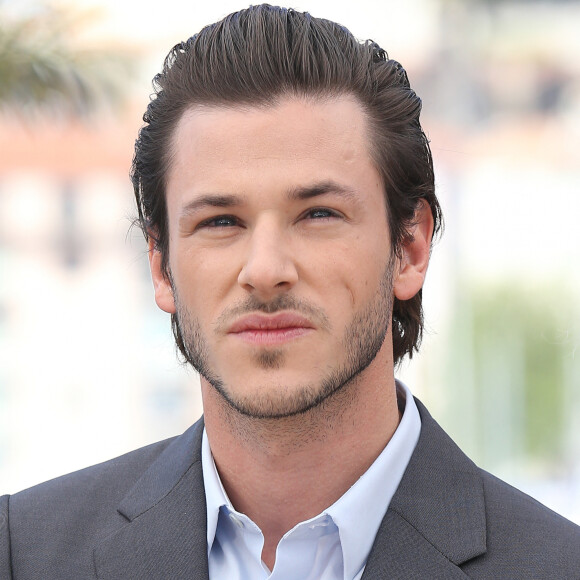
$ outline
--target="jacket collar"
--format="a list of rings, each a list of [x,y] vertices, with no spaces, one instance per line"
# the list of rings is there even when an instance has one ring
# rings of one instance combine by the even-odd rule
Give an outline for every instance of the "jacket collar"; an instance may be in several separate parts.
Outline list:
[[[483,485],[478,469],[459,449],[431,417],[423,405],[417,401],[422,423],[420,438],[398,489],[382,522],[366,565],[363,580],[379,580],[385,578],[466,578],[458,566],[486,551],[486,530]],[[172,442],[136,484],[119,506],[119,521],[117,526],[97,548],[94,555],[97,577],[111,580],[128,578],[153,579],[162,578],[208,580],[205,498],[201,465],[201,441],[204,423],[200,420],[181,436]]]
[[[94,558],[97,577],[112,580],[132,578],[157,580],[161,578],[207,580],[208,576],[206,528],[206,508],[201,463],[201,440],[204,422],[200,420],[170,444],[139,480],[118,507],[119,516],[117,526],[95,549]]]
[[[422,404],[417,401],[422,423],[421,434],[413,455],[397,491],[393,497],[367,561],[363,580],[389,578],[466,578],[458,566],[469,560],[486,552],[486,525],[483,483],[478,469],[460,450],[432,418]]]

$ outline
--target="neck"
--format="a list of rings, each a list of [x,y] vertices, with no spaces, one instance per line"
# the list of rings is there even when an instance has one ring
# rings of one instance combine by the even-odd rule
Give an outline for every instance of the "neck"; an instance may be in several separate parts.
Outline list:
[[[264,537],[263,561],[271,568],[277,545],[282,536],[300,522],[314,517],[340,498],[370,466],[391,438],[398,425],[399,417],[393,374],[387,379],[370,370],[372,366],[317,407],[298,415],[276,419],[256,419],[239,414],[202,378],[202,387],[206,428],[214,459],[224,487],[234,507],[252,519],[262,530]]]

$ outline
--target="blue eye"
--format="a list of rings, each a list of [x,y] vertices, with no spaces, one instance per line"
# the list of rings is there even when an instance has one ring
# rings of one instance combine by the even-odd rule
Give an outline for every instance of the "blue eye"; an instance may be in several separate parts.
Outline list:
[[[305,217],[309,219],[320,219],[338,217],[338,214],[332,210],[324,208],[315,208],[308,211]]]
[[[198,227],[219,228],[224,228],[231,227],[239,225],[238,219],[236,217],[228,215],[220,216],[213,217],[203,221]]]

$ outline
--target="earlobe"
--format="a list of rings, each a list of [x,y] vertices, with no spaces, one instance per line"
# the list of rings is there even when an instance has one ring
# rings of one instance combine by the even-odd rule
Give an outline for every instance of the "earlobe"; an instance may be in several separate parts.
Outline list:
[[[421,199],[415,212],[414,223],[409,232],[412,236],[411,240],[403,245],[397,274],[394,283],[394,295],[400,300],[408,300],[414,297],[423,286],[429,262],[431,242],[433,234],[434,222],[430,207],[426,200]]]
[[[173,290],[168,274],[164,270],[162,264],[162,255],[160,250],[156,248],[154,240],[150,237],[148,251],[150,266],[154,288],[155,300],[159,308],[164,311],[171,314],[176,312]]]

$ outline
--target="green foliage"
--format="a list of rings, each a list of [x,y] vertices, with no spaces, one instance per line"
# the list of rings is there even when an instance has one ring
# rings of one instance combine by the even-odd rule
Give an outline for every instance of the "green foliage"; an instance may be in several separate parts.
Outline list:
[[[514,456],[527,456],[537,463],[546,465],[561,460],[564,453],[569,413],[566,406],[572,391],[580,388],[566,371],[574,364],[575,349],[579,343],[580,315],[575,302],[557,287],[537,287],[521,282],[502,285],[463,289],[461,301],[457,305],[453,330],[455,357],[461,359],[461,363],[450,368],[457,370],[452,388],[470,390],[458,396],[472,406],[470,418],[459,427],[473,443],[476,455],[489,464],[505,461]]]
[[[497,346],[495,352],[502,353],[519,352],[518,360],[513,360],[514,365],[522,365],[512,374],[524,384],[514,386],[522,389],[524,410],[524,433],[525,451],[530,454],[543,456],[557,453],[562,434],[561,430],[563,410],[563,358],[568,355],[565,339],[568,322],[565,318],[563,309],[554,308],[555,304],[543,299],[547,293],[535,294],[524,288],[507,287],[477,295],[473,304],[474,326],[474,342],[477,367],[481,369],[484,365],[493,365],[494,361],[485,356],[490,352],[483,346],[493,340]],[[520,342],[514,348],[514,341]],[[511,385],[505,384],[506,390]]]
[[[105,104],[118,104],[127,88],[127,80],[133,75],[134,57],[130,52],[105,47],[85,48],[78,40],[78,33],[94,16],[88,13],[74,14],[47,6],[32,15],[16,19],[8,17],[5,9],[0,6],[0,109],[28,114],[34,112],[56,112],[74,116],[84,116]]]

